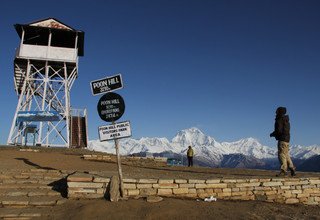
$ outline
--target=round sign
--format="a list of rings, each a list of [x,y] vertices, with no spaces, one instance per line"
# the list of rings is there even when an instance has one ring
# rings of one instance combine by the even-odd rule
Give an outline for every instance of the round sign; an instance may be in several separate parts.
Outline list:
[[[98,113],[101,119],[107,122],[113,122],[117,120],[123,115],[125,108],[125,104],[123,99],[119,94],[110,92],[103,95],[100,99],[97,106]]]

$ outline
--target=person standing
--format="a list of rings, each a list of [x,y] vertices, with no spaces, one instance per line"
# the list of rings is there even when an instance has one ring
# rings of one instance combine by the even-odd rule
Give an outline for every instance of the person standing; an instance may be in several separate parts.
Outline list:
[[[188,167],[193,166],[193,160],[194,152],[191,146],[189,146],[188,149],[187,153],[188,163]]]
[[[270,134],[270,137],[275,137],[275,138],[278,142],[278,158],[281,165],[280,169],[281,169],[279,174],[276,175],[279,176],[285,176],[288,168],[289,168],[290,172],[291,172],[291,176],[296,176],[295,169],[289,154],[290,131],[290,127],[289,116],[285,114],[287,111],[285,107],[278,107],[276,111],[276,115],[274,127],[274,131]]]

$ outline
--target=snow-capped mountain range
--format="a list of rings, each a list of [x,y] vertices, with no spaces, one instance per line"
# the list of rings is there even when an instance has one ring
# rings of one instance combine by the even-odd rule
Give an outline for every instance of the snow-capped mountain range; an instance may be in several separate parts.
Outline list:
[[[215,166],[219,166],[225,155],[238,155],[240,154],[248,157],[265,160],[277,158],[277,148],[265,146],[259,143],[259,141],[253,138],[247,138],[232,142],[218,142],[212,137],[205,135],[202,131],[194,127],[180,131],[170,142],[167,138],[142,138],[138,140],[130,138],[120,139],[120,155],[129,155],[143,153],[153,154],[170,153],[177,155],[186,155],[186,152],[189,145],[193,147],[195,154],[195,158],[196,160],[214,164]],[[316,155],[320,155],[320,146],[312,146],[306,147],[297,145],[299,146],[291,146],[290,151],[291,156],[296,159],[301,159],[305,160]],[[107,152],[110,153],[115,154],[115,147],[113,141],[107,142],[101,142],[98,140],[91,140],[88,145],[88,149],[95,151]]]

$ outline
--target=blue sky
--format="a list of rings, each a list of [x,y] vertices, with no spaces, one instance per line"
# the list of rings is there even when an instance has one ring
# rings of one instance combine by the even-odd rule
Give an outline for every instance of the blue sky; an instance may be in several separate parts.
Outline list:
[[[13,62],[15,49],[19,43],[19,38],[13,26],[15,23],[24,24],[50,17],[55,18],[72,27],[85,32],[85,56],[79,59],[79,75],[71,91],[71,105],[75,108],[88,108],[89,139],[98,139],[97,127],[107,124],[99,118],[96,108],[100,96],[92,96],[89,83],[94,80],[121,73],[125,87],[117,92],[125,98],[126,112],[119,121],[130,120],[134,138],[149,137],[166,137],[170,140],[179,130],[191,127],[197,127],[218,141],[234,141],[247,137],[257,138],[261,143],[270,146],[276,145],[274,139],[269,138],[269,134],[273,129],[274,113],[277,106],[286,106],[291,119],[292,133],[292,144],[308,145],[319,144],[320,108],[319,92],[320,72],[320,1],[314,0],[258,0],[127,0],[55,1],[35,0],[23,1],[1,0],[0,5],[1,43],[0,48],[0,72],[1,76],[0,99],[0,144],[6,143],[17,102],[13,84]]]

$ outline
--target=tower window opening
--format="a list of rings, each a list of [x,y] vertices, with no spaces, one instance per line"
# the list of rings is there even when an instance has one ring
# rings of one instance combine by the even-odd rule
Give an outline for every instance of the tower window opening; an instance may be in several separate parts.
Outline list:
[[[58,47],[71,48],[75,48],[76,36],[77,35],[73,32],[63,31],[57,30],[52,32],[51,45],[51,46]]]
[[[47,46],[49,41],[49,31],[44,29],[39,29],[37,30],[31,29],[25,31],[25,34],[23,43],[25,44],[36,45]]]

